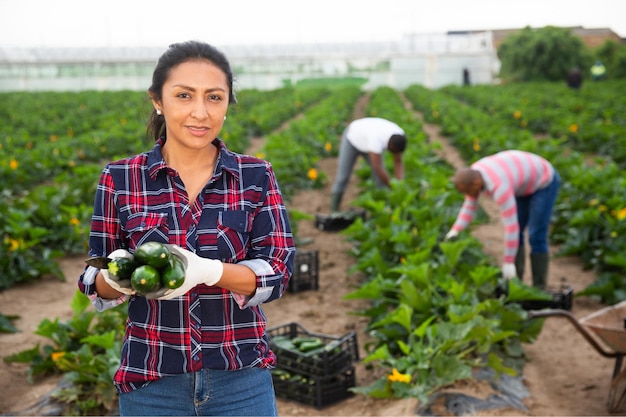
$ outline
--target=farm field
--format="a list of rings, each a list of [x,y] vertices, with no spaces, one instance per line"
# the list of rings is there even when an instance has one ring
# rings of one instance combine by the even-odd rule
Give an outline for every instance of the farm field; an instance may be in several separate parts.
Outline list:
[[[536,341],[523,345],[529,360],[524,369],[523,379],[530,395],[523,400],[526,410],[504,409],[479,411],[475,415],[606,415],[606,402],[613,365],[612,360],[601,357],[569,324],[559,319],[549,319],[545,323]],[[303,248],[320,250],[320,290],[285,295],[279,302],[268,304],[265,309],[270,326],[295,321],[312,331],[339,335],[352,330],[358,331],[362,358],[366,356],[364,345],[368,320],[349,313],[367,306],[366,300],[347,300],[343,297],[361,284],[360,273],[349,273],[348,269],[356,263],[350,253],[352,245],[343,234],[320,232],[310,220],[299,220],[298,235],[303,238],[312,237],[314,241]],[[0,292],[0,312],[22,316],[15,322],[21,333],[0,335],[0,346],[3,356],[32,347],[40,338],[32,334],[41,320],[47,318],[69,319],[72,315],[70,305],[75,289],[75,280],[82,268],[82,254],[61,259],[60,266],[68,281],[62,283],[53,278],[15,285]],[[415,415],[416,402],[411,400],[375,399],[358,395],[319,411],[294,402],[279,400],[280,415]],[[0,413],[22,412],[51,390],[59,380],[56,376],[34,385],[27,384],[25,365],[1,363],[0,371],[4,395],[0,402]],[[312,215],[326,211],[329,204],[329,183],[334,176],[336,160],[330,154],[314,161],[318,171],[325,174],[329,181],[322,185],[301,189],[295,186],[287,208]],[[412,109],[412,114],[423,130],[422,138],[434,145],[436,152],[454,168],[470,159],[458,142],[454,147],[446,132],[427,120],[434,115]],[[571,255],[552,259],[549,281],[550,285],[558,285],[563,277],[578,291],[582,291],[597,280],[597,274],[587,269],[583,261]],[[473,236],[483,245],[485,254],[498,258],[501,246],[501,231],[499,222],[493,218],[473,228]],[[572,311],[578,317],[582,317],[604,306],[597,297],[582,296],[575,299]],[[371,384],[381,375],[382,369],[368,369],[362,364],[357,364],[357,385]],[[270,161],[272,134],[260,136],[255,133],[249,153],[266,152]],[[487,396],[490,390],[479,384],[460,383],[454,386],[458,391],[477,396]],[[371,96],[362,96],[348,117],[359,117],[366,114]],[[356,174],[346,202],[357,198],[361,192],[361,180]],[[493,215],[493,208],[485,202],[485,210],[489,216]],[[476,152],[476,135],[472,135],[471,149]],[[405,107],[412,108],[407,97],[403,97]],[[283,129],[273,125],[271,132]],[[555,245],[553,253],[561,249]]]

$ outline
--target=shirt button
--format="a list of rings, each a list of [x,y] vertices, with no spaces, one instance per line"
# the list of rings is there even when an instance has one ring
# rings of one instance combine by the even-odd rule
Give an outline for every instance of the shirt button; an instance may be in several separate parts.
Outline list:
[[[195,329],[199,329],[200,328],[200,324],[199,323],[195,323],[194,326]]]
[[[198,361],[199,360],[199,356],[197,355],[196,354],[193,358],[194,361]]]

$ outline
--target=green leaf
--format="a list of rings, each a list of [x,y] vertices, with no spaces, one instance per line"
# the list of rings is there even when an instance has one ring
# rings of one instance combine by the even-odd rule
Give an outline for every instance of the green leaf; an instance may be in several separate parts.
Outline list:
[[[506,302],[514,302],[528,300],[546,300],[548,301],[553,299],[552,295],[543,290],[536,287],[529,286],[525,284],[517,278],[508,280],[508,293],[505,299]]]
[[[363,363],[368,363],[374,361],[381,361],[386,360],[392,357],[389,351],[388,347],[389,346],[385,344],[376,349],[373,353],[369,354],[366,358],[363,359]]]
[[[93,335],[80,339],[81,343],[86,343],[104,348],[105,349],[109,349],[113,347],[115,343],[116,333],[115,331],[110,331],[100,335]]]
[[[397,342],[398,346],[403,354],[405,355],[409,355],[410,354],[412,350],[410,346],[406,343],[405,344],[402,340],[398,340]]]
[[[411,307],[405,304],[400,304],[394,311],[390,312],[388,316],[392,322],[400,324],[407,332],[411,332],[412,328],[411,320],[413,311]]]
[[[448,265],[452,267],[457,265],[461,256],[463,252],[467,247],[470,243],[470,239],[460,239],[450,242],[443,242],[438,245],[442,251],[447,259]]]
[[[76,290],[75,294],[70,304],[75,315],[77,316],[84,312],[91,304],[89,298],[79,290]]]
[[[429,306],[430,304],[429,300],[426,297],[427,292],[420,292],[413,283],[407,280],[400,280],[400,291],[399,298],[400,302],[420,311],[423,311],[425,306]]]
[[[364,283],[356,290],[345,295],[344,299],[348,300],[359,299],[378,299],[382,297],[383,293],[382,282],[382,278],[376,278]]]
[[[430,325],[436,318],[436,316],[431,316],[422,322],[413,332],[413,334],[417,336],[421,339],[423,339]]]
[[[0,333],[17,333],[19,330],[14,326],[13,321],[19,318],[19,316],[13,315],[9,316],[3,315],[5,314],[0,313]]]
[[[24,350],[14,354],[6,356],[3,359],[5,363],[10,363],[14,362],[21,363],[27,363],[36,361],[42,358],[40,351],[40,344],[37,344],[36,346],[30,349]]]

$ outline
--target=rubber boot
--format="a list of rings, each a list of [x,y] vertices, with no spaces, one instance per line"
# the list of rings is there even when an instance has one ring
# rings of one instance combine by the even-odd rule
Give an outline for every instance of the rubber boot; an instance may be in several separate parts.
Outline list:
[[[525,246],[524,246],[519,245],[517,253],[515,259],[515,265],[518,279],[519,278],[522,282],[525,270],[525,264],[526,260],[525,255],[526,255],[525,250]]]
[[[332,193],[331,196],[331,200],[330,209],[331,213],[338,212],[340,208],[341,201],[343,196],[343,193]]]
[[[531,263],[532,275],[533,286],[541,289],[545,289],[547,284],[547,280],[549,259],[549,253],[531,253],[530,258]]]

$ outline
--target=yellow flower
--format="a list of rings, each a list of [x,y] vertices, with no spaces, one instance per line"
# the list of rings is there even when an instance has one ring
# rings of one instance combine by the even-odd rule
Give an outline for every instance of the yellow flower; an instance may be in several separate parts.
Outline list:
[[[18,168],[19,164],[17,160],[13,159],[10,162],[10,167],[12,170],[16,170]]]
[[[595,206],[598,205],[599,201],[598,199],[593,199],[589,201],[589,205],[591,206]]]
[[[411,381],[411,376],[408,374],[403,374],[399,372],[396,368],[393,368],[392,373],[388,376],[388,380],[391,382],[399,382],[410,383]]]
[[[261,152],[257,153],[256,152],[255,156],[260,159],[263,159],[265,156],[265,154]]]
[[[607,206],[605,205],[600,205],[598,208],[600,212],[606,212],[607,208]]]
[[[12,252],[16,251],[21,248],[20,247],[21,245],[19,241],[15,239],[7,237],[6,236],[4,240],[6,245],[7,243],[9,247],[9,251]]]
[[[307,175],[308,177],[311,181],[315,181],[318,177],[318,173],[317,169],[313,168],[310,168]]]
[[[569,131],[572,133],[576,133],[578,130],[578,125],[574,123],[569,126]]]
[[[406,258],[405,257],[401,257],[400,259],[400,263],[403,264],[407,263],[406,262]]]
[[[50,135],[49,139],[51,143],[52,142],[56,142],[58,139],[58,135]]]
[[[120,124],[123,126],[125,126],[127,123],[127,119],[125,118],[121,118],[120,120]]]
[[[78,218],[72,217],[69,222],[71,225],[75,226],[80,225],[80,220],[76,219]]]
[[[51,354],[51,358],[53,362],[57,362],[59,359],[65,355],[65,352],[61,351],[62,352],[54,352]]]
[[[612,238],[616,238],[618,235],[616,231],[611,231],[610,235]]]
[[[332,143],[328,141],[326,142],[324,147],[327,152],[331,152],[333,148]]]
[[[623,207],[617,214],[617,219],[621,221],[622,220],[626,219],[626,207]]]
[[[519,110],[517,110],[513,113],[513,117],[516,119],[520,119],[522,114],[521,113]]]
[[[479,138],[475,138],[473,143],[473,147],[474,151],[479,151],[481,149],[480,144],[480,140]]]

